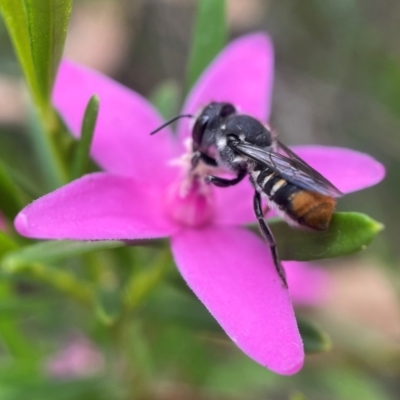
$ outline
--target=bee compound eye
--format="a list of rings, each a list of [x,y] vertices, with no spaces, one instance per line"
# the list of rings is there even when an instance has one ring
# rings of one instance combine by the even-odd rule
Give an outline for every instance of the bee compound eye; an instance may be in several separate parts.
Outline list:
[[[196,145],[200,145],[201,142],[209,120],[209,117],[205,115],[201,115],[196,121],[193,128],[192,137],[193,137],[193,141]]]
[[[206,115],[202,115],[204,116],[200,116],[196,122],[196,124],[194,124],[198,126],[198,129],[205,129],[207,124],[209,120],[209,117]]]
[[[221,109],[220,116],[225,118],[226,117],[235,113],[236,111],[235,107],[231,104],[227,103]]]

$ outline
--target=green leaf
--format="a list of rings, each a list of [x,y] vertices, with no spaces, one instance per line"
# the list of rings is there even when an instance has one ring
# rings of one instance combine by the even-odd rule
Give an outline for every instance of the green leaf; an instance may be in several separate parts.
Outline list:
[[[305,352],[307,353],[326,352],[330,350],[332,346],[331,340],[328,334],[322,330],[319,326],[303,317],[297,317],[297,322],[300,334],[302,338]]]
[[[192,43],[191,52],[188,64],[186,80],[186,92],[188,92],[203,71],[226,44],[227,36],[227,27],[225,7],[225,0],[199,0]]]
[[[2,264],[7,266],[7,269],[20,268],[18,266],[36,262],[53,263],[70,257],[82,255],[89,252],[120,247],[126,245],[120,241],[95,241],[91,242],[75,241],[47,241],[31,245],[10,253],[5,258]]]
[[[167,80],[158,85],[150,95],[150,101],[157,109],[162,115],[165,119],[169,119],[176,115],[178,111],[179,102],[180,94],[180,90],[178,85],[176,81],[172,80]]]
[[[0,161],[0,208],[1,212],[5,215],[12,221],[16,215],[22,208],[24,204],[21,198],[21,194],[11,179],[4,165]]]
[[[32,59],[30,33],[28,27],[25,4],[25,0],[0,0],[0,9],[7,28],[14,46],[15,50],[29,87],[34,96],[38,96],[39,92],[37,88],[37,83],[35,67]]]
[[[307,231],[292,228],[283,221],[275,219],[268,222],[272,230],[277,243],[279,255],[282,260],[296,260],[301,261],[316,260],[341,256],[351,254],[359,251],[365,249],[377,234],[383,229],[383,225],[364,214],[353,212],[340,212],[333,215],[329,228],[325,232]]]
[[[29,86],[35,99],[40,102],[43,108],[50,104],[50,95],[63,49],[70,15],[72,7],[72,0],[0,0],[1,10]]]
[[[50,164],[50,168],[44,169],[49,174],[52,190],[68,180],[66,170],[58,145],[59,127],[57,116],[51,105],[50,97],[52,88],[63,49],[73,0],[0,0],[0,9],[8,30],[33,99],[37,109],[40,120],[40,130],[41,142],[39,147],[45,155],[40,157]]]
[[[72,179],[75,179],[81,176],[86,172],[86,168],[88,164],[90,150],[95,128],[99,109],[99,99],[97,95],[93,95],[90,99],[86,107],[81,130],[81,134],[77,149],[75,155],[72,168]]]
[[[63,50],[70,15],[72,7],[72,0],[25,0],[31,44],[32,56],[36,71],[36,76],[40,84],[40,88],[43,98],[49,99]]]

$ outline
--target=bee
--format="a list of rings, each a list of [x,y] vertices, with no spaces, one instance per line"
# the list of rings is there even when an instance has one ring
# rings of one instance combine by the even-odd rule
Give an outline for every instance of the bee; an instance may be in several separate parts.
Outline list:
[[[275,267],[285,287],[287,287],[286,275],[278,255],[275,239],[264,217],[262,206],[262,198],[266,201],[268,208],[273,210],[288,223],[292,226],[318,231],[322,231],[328,228],[336,203],[335,199],[343,194],[330,182],[275,137],[269,126],[246,114],[240,114],[232,104],[220,102],[210,102],[196,118],[191,115],[181,115],[168,122],[167,124],[181,117],[194,117],[195,121],[192,131],[192,168],[195,169],[201,162],[217,171],[222,167],[236,175],[232,180],[215,175],[207,175],[204,180],[218,187],[228,187],[238,184],[248,175],[254,188],[253,207],[261,233],[270,247]],[[166,124],[152,132],[152,134],[163,128]]]

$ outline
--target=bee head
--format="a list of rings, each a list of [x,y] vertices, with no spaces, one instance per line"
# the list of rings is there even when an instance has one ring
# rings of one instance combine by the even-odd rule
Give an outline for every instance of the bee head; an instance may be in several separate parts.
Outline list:
[[[235,114],[237,109],[230,103],[210,102],[201,112],[196,120],[192,131],[193,147],[194,151],[195,151],[201,148],[207,149],[214,144],[216,135],[226,118]]]

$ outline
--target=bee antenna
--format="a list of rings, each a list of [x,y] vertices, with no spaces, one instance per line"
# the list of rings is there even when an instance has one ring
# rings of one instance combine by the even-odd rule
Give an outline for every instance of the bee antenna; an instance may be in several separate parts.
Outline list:
[[[152,135],[158,132],[167,126],[171,124],[177,120],[181,118],[193,118],[194,116],[190,114],[183,114],[185,115],[180,115],[173,118],[162,125],[155,130],[150,133],[150,135]]]

